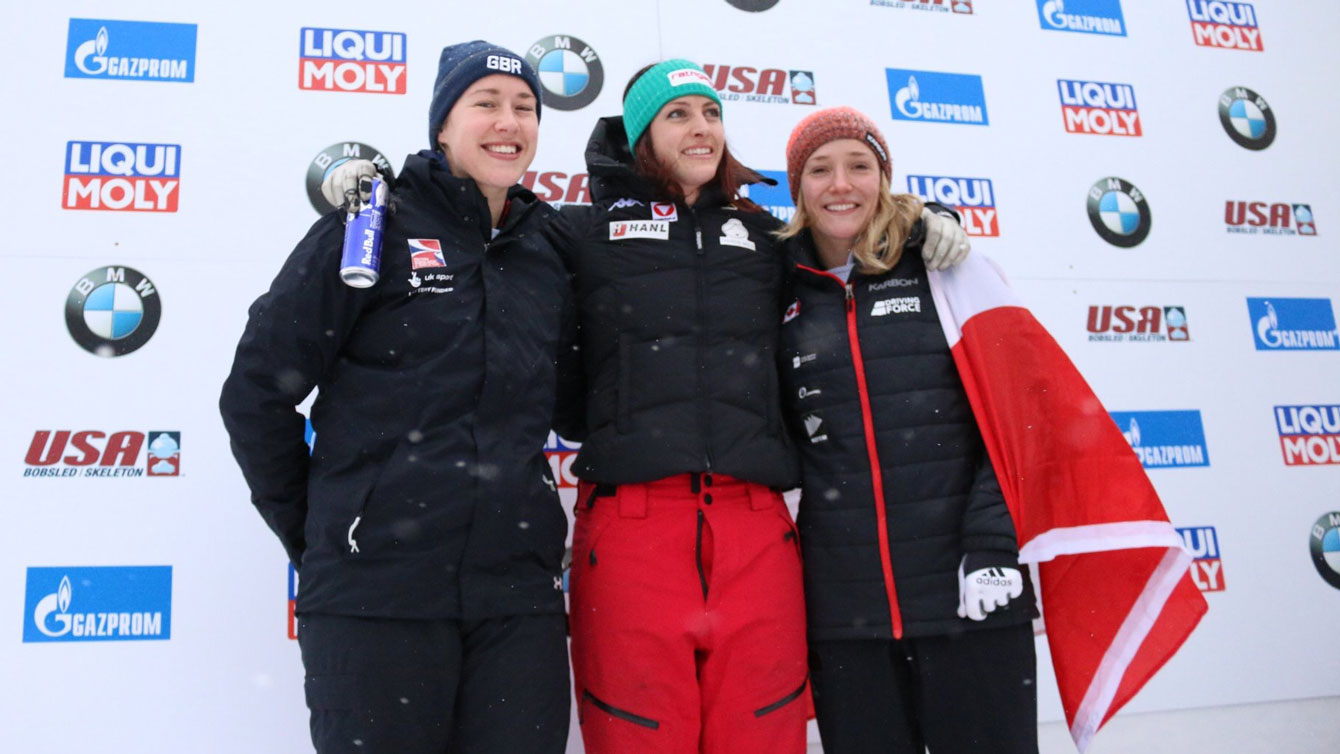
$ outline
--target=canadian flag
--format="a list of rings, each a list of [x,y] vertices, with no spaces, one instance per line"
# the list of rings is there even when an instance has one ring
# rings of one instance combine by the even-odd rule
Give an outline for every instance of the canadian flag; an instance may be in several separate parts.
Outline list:
[[[1185,641],[1208,608],[1187,571],[1192,560],[1129,443],[1061,348],[1022,304],[995,263],[978,253],[957,267],[927,274],[944,330],[1015,525],[1022,562],[1037,564],[1041,604],[1058,687],[1073,739],[1082,753],[1098,729],[1140,690]]]

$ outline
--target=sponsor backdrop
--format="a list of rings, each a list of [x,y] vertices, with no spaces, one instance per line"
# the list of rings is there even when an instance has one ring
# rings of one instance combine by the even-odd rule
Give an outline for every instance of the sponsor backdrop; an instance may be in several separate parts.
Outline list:
[[[328,168],[353,155],[393,168],[424,143],[424,119],[441,46],[482,36],[528,56],[547,87],[542,146],[525,183],[550,202],[589,201],[582,151],[594,118],[618,111],[623,83],[639,66],[670,55],[701,61],[726,103],[726,132],[743,161],[784,182],[784,145],[792,124],[817,107],[851,104],[879,121],[893,150],[896,187],[958,208],[979,253],[991,253],[1090,381],[1141,458],[1195,559],[1192,573],[1211,603],[1200,629],[1127,710],[1133,712],[1340,694],[1340,658],[1331,648],[1340,612],[1340,350],[1335,318],[1340,292],[1340,160],[1332,142],[1340,110],[1314,74],[1340,68],[1336,3],[920,0],[573,0],[506,9],[452,0],[412,9],[334,1],[307,8],[250,1],[198,8],[155,2],[21,4],[8,14],[16,31],[3,49],[1,138],[13,148],[2,260],[21,286],[3,298],[5,320],[24,323],[7,341],[0,454],[7,545],[0,552],[0,662],[11,681],[0,685],[0,706],[13,713],[5,748],[32,753],[82,750],[295,752],[308,748],[301,673],[290,610],[299,582],[249,500],[216,411],[216,398],[249,306],[325,204],[316,188]],[[551,436],[552,463],[570,506],[574,446]],[[785,186],[756,188],[752,198],[783,218],[793,211]],[[1062,716],[1043,650],[1040,713],[1048,721]]]

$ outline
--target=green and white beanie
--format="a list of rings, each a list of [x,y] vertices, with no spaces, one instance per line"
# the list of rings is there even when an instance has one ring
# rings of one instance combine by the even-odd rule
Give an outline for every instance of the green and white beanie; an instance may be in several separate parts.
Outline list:
[[[623,121],[630,148],[635,149],[636,142],[665,104],[676,98],[688,95],[701,95],[709,98],[721,106],[721,101],[709,78],[699,65],[685,59],[670,59],[654,65],[636,80],[629,90],[623,104]]]

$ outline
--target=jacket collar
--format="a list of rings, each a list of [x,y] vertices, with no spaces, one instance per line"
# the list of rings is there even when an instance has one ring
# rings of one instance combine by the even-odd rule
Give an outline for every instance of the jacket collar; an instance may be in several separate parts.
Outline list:
[[[419,195],[432,198],[432,203],[446,207],[448,217],[478,228],[485,240],[492,238],[491,217],[487,201],[473,179],[453,176],[444,154],[433,150],[423,150],[406,158],[399,181],[408,184]],[[501,229],[505,232],[519,225],[540,200],[531,191],[519,185],[515,185],[508,189],[507,199],[512,204]]]

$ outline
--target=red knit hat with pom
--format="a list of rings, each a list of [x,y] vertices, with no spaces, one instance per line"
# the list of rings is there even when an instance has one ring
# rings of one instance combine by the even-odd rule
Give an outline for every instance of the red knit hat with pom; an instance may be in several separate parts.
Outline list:
[[[887,145],[883,136],[871,119],[862,113],[850,107],[835,107],[816,111],[800,121],[790,135],[786,150],[788,183],[793,202],[798,196],[801,170],[813,152],[831,141],[842,139],[854,139],[863,142],[872,149],[886,177],[892,181],[892,168]]]

